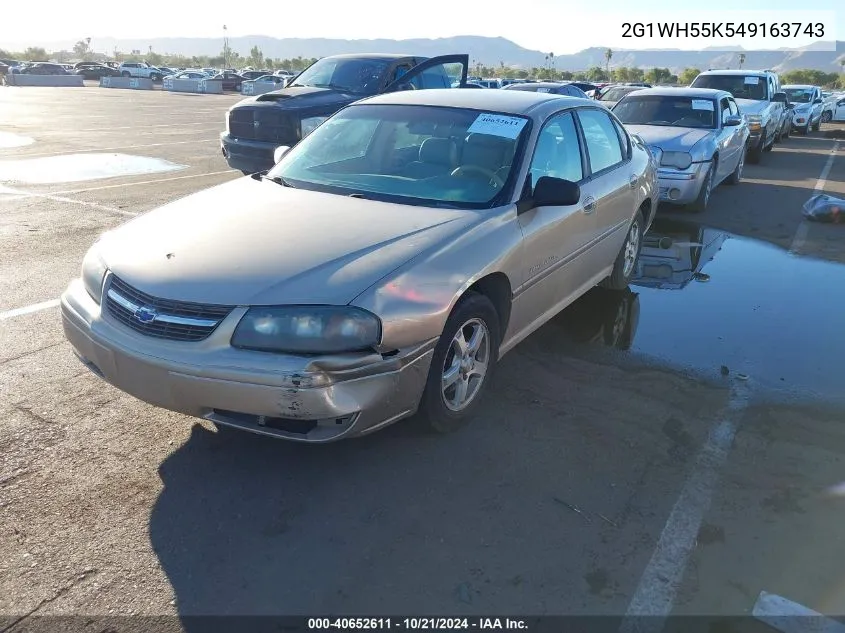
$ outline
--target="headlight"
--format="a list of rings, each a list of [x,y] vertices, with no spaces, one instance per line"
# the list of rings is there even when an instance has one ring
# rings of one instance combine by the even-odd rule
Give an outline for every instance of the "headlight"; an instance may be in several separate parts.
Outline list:
[[[381,322],[376,316],[362,309],[351,307],[313,306],[280,306],[276,307],[254,307],[248,310],[237,326],[231,340],[232,347],[262,351],[307,354],[354,352],[371,348],[378,344],[381,333]]]
[[[688,168],[692,163],[692,156],[686,152],[663,152],[660,164],[664,166],[674,167],[681,170]]]
[[[107,271],[107,267],[100,257],[99,250],[96,245],[88,250],[83,261],[81,274],[84,286],[91,297],[99,304],[102,298],[103,283],[105,275]]]
[[[759,115],[746,115],[746,119],[750,130],[755,131],[760,130],[762,123],[762,117]]]
[[[301,120],[300,129],[300,138],[305,138],[309,134],[321,124],[329,117],[312,117],[306,118]]]

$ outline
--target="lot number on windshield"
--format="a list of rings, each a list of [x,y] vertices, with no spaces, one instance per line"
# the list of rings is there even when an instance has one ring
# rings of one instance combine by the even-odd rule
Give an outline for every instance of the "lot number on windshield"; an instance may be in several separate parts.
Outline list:
[[[518,117],[513,117],[488,113],[484,113],[479,115],[466,132],[493,135],[512,139],[516,139],[528,120]]]

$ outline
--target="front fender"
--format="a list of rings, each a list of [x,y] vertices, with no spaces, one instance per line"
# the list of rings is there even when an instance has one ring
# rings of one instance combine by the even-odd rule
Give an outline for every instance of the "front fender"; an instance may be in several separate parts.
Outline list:
[[[457,236],[443,242],[422,253],[374,284],[354,299],[351,304],[375,313],[382,320],[382,352],[406,348],[440,336],[450,313],[461,296],[478,280],[492,273],[504,273],[513,288],[520,284],[522,235],[517,218],[515,204],[495,210],[483,210],[478,213],[490,215]]]

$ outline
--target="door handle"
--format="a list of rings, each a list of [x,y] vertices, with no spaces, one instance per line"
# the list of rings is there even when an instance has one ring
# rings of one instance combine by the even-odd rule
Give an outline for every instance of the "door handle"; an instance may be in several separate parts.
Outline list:
[[[588,214],[592,213],[595,209],[596,202],[594,198],[590,196],[584,200],[583,208],[584,214]]]
[[[637,187],[639,180],[638,176],[634,175],[633,174],[630,178],[629,183],[631,189],[635,189]]]

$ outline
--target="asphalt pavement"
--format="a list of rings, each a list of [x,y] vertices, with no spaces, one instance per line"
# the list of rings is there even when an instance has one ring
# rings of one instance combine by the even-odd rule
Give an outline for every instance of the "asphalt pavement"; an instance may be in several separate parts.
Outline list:
[[[800,207],[815,191],[845,196],[845,144],[818,133],[790,138],[747,169],[739,187],[719,186],[702,215],[662,207],[654,231],[720,239],[719,246],[693,262],[678,287],[653,287],[646,274],[624,294],[591,293],[507,354],[480,417],[457,434],[431,437],[410,420],[363,439],[310,447],[241,433],[218,434],[212,424],[153,408],[109,386],[80,364],[63,338],[56,301],[97,235],[165,202],[237,177],[221,156],[218,139],[226,110],[240,97],[97,89],[4,88],[0,92],[0,552],[0,615],[24,618],[12,630],[25,630],[27,619],[40,615],[359,614],[748,615],[762,590],[779,594],[826,615],[845,614],[845,573],[841,564],[845,507],[841,383],[844,226],[803,222]]]

